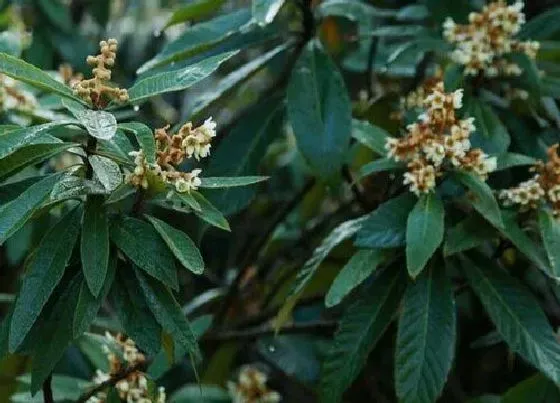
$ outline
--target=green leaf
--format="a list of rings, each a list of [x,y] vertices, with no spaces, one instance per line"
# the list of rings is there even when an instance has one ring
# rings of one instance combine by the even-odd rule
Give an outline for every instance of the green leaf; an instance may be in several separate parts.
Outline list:
[[[277,97],[271,97],[249,109],[247,113],[248,119],[241,119],[228,133],[210,159],[209,165],[205,173],[214,176],[228,175],[239,176],[252,174],[259,171],[261,161],[265,155],[270,144],[281,135],[285,109],[282,100]],[[244,188],[230,188],[223,190],[206,193],[210,201],[221,211],[227,215],[237,212],[247,206],[256,193],[256,187],[246,187]]]
[[[90,325],[96,317],[97,314],[104,300],[111,288],[115,276],[116,268],[116,256],[113,257],[108,264],[108,269],[99,293],[96,297],[91,293],[90,289],[85,279],[81,282],[78,300],[74,313],[73,320],[73,335],[75,339],[87,331]]]
[[[445,68],[444,77],[444,87],[447,92],[451,92],[463,87],[464,75],[464,66],[459,64],[451,63]]]
[[[54,374],[51,383],[53,394],[57,399],[57,401],[75,401],[79,399],[84,390],[92,386],[92,383],[79,378],[56,374]],[[37,395],[32,397],[30,392],[26,391],[27,392],[19,392],[11,396],[11,403],[44,403],[43,396]],[[22,385],[23,389],[31,387],[31,374],[25,374],[17,378],[18,383]]]
[[[534,165],[537,161],[535,158],[521,154],[506,152],[507,153],[500,154],[497,158],[497,170],[504,170],[513,167],[530,165]]]
[[[201,178],[200,188],[225,188],[232,187],[245,186],[265,181],[270,177],[264,176],[241,176],[237,177],[205,177]]]
[[[386,155],[387,151],[385,148],[386,141],[390,136],[387,131],[366,121],[354,119],[352,121],[352,136],[361,143],[368,147],[380,155]]]
[[[540,101],[541,91],[541,86],[540,73],[535,61],[530,58],[527,54],[520,52],[512,52],[506,56],[506,59],[514,63],[521,68],[522,72],[521,76],[517,77],[516,87],[519,88],[526,89],[534,100]]]
[[[81,209],[77,208],[67,214],[47,232],[39,244],[24,278],[18,298],[15,304],[13,317],[10,330],[9,348],[12,353],[20,346],[33,325],[37,320],[41,311],[58,283],[62,277],[77,239],[81,223]]]
[[[156,147],[154,135],[151,129],[147,126],[141,123],[136,122],[127,123],[121,124],[118,127],[125,131],[133,133],[140,147],[144,152],[145,158],[148,163],[153,164],[156,162]]]
[[[527,23],[523,25],[520,31],[517,35],[517,38],[521,40],[539,40],[552,39],[560,31],[560,27],[557,23],[560,16],[560,7],[556,7],[550,9],[543,13],[530,19]]]
[[[473,174],[464,172],[454,172],[453,177],[465,186],[471,193],[469,196],[469,200],[473,207],[485,218],[491,223],[498,228],[503,227],[499,206],[492,192],[492,189],[482,180]]]
[[[183,232],[174,228],[163,221],[151,216],[145,215],[146,219],[151,223],[173,253],[175,257],[179,260],[184,267],[196,274],[202,274],[204,270],[204,262],[198,249],[192,240]]]
[[[173,201],[175,197],[182,203],[184,204],[193,210],[200,211],[201,211],[201,207],[200,205],[191,193],[184,193],[174,192],[173,196],[171,198],[172,202]]]
[[[316,175],[328,182],[339,177],[349,145],[352,127],[351,114],[351,105],[345,85],[341,75],[333,62],[316,41],[309,41],[300,55],[293,70],[287,89],[287,110],[299,150],[307,161]]]
[[[408,215],[418,200],[411,192],[406,192],[401,195],[382,204],[370,214],[367,220],[365,220],[360,230],[358,231],[356,240],[354,244],[359,247],[372,248],[386,248],[397,247],[405,245],[406,231]]]
[[[217,386],[205,385],[188,384],[183,386],[174,392],[169,399],[169,403],[231,403],[231,398],[227,391]]]
[[[140,271],[135,270],[135,273],[147,303],[154,316],[163,329],[173,336],[173,337],[179,344],[183,348],[188,352],[192,359],[196,360],[200,358],[200,352],[198,347],[197,340],[185,316],[182,312],[181,308],[171,293],[165,287],[149,278],[144,276]]]
[[[520,283],[488,259],[480,255],[470,255],[470,259],[464,258],[462,262],[465,274],[472,288],[479,298],[486,311],[510,349],[518,354],[537,368],[558,385],[560,381],[560,345],[557,340],[554,332],[550,326],[546,317],[534,296]]]
[[[426,195],[422,195],[410,213],[407,220],[406,235],[406,255],[407,267],[410,277],[415,278],[422,271],[429,260],[443,241],[444,227],[444,207],[442,201],[434,192]]]
[[[191,117],[199,117],[209,106],[222,99],[226,96],[231,93],[243,83],[252,77],[263,68],[277,56],[287,50],[291,46],[291,42],[276,47],[269,51],[253,59],[246,64],[234,70],[212,86],[210,89],[199,94],[191,94],[189,101],[193,103]],[[249,122],[243,120],[243,126],[254,124],[251,119]],[[232,130],[224,141],[224,144],[233,134]]]
[[[532,401],[542,403],[555,403],[560,401],[560,392],[557,386],[547,378],[541,374],[536,374],[520,382],[508,390],[502,397],[500,403],[524,403]]]
[[[429,403],[434,402],[441,393],[452,364],[454,354],[456,338],[456,316],[453,289],[442,266],[432,266],[422,273],[415,281],[409,284],[405,293],[402,312],[399,322],[396,347],[395,368],[395,382],[396,392],[400,402]]]
[[[95,179],[99,181],[108,192],[114,191],[123,181],[123,175],[118,164],[109,158],[97,155],[90,155],[88,159],[93,169],[95,175]]]
[[[551,266],[553,276],[560,279],[560,224],[550,211],[542,209],[539,212],[539,225],[544,246],[546,250]]]
[[[358,250],[341,270],[333,282],[325,298],[325,306],[332,307],[339,304],[350,292],[364,282],[377,268],[386,259],[387,255],[385,251],[377,249],[369,249],[365,250]]]
[[[47,92],[52,92],[67,98],[70,98],[82,103],[84,102],[74,95],[71,88],[56,80],[48,74],[40,69],[22,60],[4,53],[0,53],[0,72],[17,80],[24,82]]]
[[[184,90],[207,77],[215,71],[221,64],[229,59],[238,52],[228,52],[207,58],[197,63],[190,65],[183,69],[159,73],[153,75],[139,80],[128,90],[130,103],[138,103],[152,97],[169,92]]]
[[[16,173],[22,169],[30,165],[37,164],[77,145],[72,143],[62,143],[58,141],[57,142],[48,144],[41,144],[29,145],[21,148],[4,158],[0,159],[0,181],[6,179],[7,177]]]
[[[257,22],[259,25],[263,26],[272,22],[278,13],[285,1],[286,0],[252,0],[252,14],[253,20]]]
[[[49,136],[44,136],[55,129],[60,128],[73,123],[69,122],[62,123],[58,122],[56,123],[50,123],[28,127],[11,130],[1,135],[0,136],[0,159],[5,157],[20,148],[27,145],[34,144],[38,144],[42,141],[44,143],[55,142],[59,141]]]
[[[32,395],[40,390],[45,379],[51,374],[53,369],[60,359],[66,349],[73,339],[73,312],[78,300],[80,284],[83,279],[80,273],[73,277],[53,300],[49,301],[49,305],[42,314],[42,322],[40,328],[40,341],[34,343],[33,362],[31,373],[31,386],[30,390]],[[12,322],[12,329],[15,323]]]
[[[506,128],[494,112],[490,106],[475,98],[470,98],[465,107],[467,114],[475,119],[474,124],[476,128],[475,132],[471,134],[470,139],[473,147],[481,147],[486,153],[493,154],[500,154],[507,151],[511,141],[510,136]]]
[[[536,245],[533,241],[519,226],[516,221],[516,214],[512,212],[503,212],[502,216],[503,222],[503,228],[500,229],[501,233],[513,243],[518,249],[518,250],[534,263],[537,267],[549,276],[557,278],[551,271],[547,257],[542,249]]]
[[[84,210],[83,225],[81,236],[81,256],[82,268],[85,279],[90,290],[94,297],[98,296],[104,283],[108,268],[109,260],[109,243],[108,216],[104,204],[104,200],[102,196],[89,196],[86,201]]]
[[[296,303],[315,274],[323,261],[335,247],[345,240],[351,238],[359,230],[362,225],[368,218],[368,216],[363,216],[356,219],[344,222],[336,227],[331,232],[313,252],[312,256],[305,263],[302,269],[298,274],[290,292],[289,296],[279,311],[275,325],[277,329],[287,320]]]
[[[208,16],[212,14],[220,8],[224,4],[225,0],[196,0],[176,8],[163,29],[185,22],[189,22],[194,19],[197,20]]]
[[[174,289],[178,289],[177,273],[173,256],[166,245],[151,225],[135,218],[129,217],[125,217],[115,223],[111,228],[110,237],[117,246],[132,262],[151,276]]]
[[[381,337],[391,322],[398,308],[406,283],[404,272],[395,268],[391,268],[383,271],[364,292],[358,300],[344,313],[323,365],[320,386],[320,402],[325,403],[339,403],[344,392],[351,384],[358,375],[366,362],[369,354]]]
[[[397,170],[406,168],[405,164],[396,161],[390,158],[381,158],[366,164],[360,168],[360,178],[379,172]]]
[[[53,187],[61,179],[61,174],[55,174],[46,177],[35,183],[30,186],[17,197],[9,203],[5,204],[0,207],[0,244],[2,244],[12,235],[24,225],[36,209],[40,206],[43,201],[47,199]]]
[[[139,283],[132,269],[131,269],[119,267],[116,280],[111,291],[111,297],[117,313],[118,318],[124,330],[137,344],[140,348],[150,354],[155,354],[160,351],[162,342],[161,338],[162,330],[151,311],[145,298]]]
[[[497,235],[494,229],[487,221],[483,219],[477,214],[474,214],[469,216],[447,231],[445,239],[444,250],[444,255],[448,256],[474,248],[496,237]]]
[[[471,3],[467,0],[460,0],[441,2],[437,0],[424,0],[423,2],[430,11],[432,18],[439,24],[443,23],[446,18],[450,17],[457,21],[464,21],[468,12],[472,10]]]
[[[167,43],[163,50],[152,59],[145,63],[137,70],[137,74],[141,74],[153,68],[186,59],[197,54],[207,50],[224,41],[239,31],[243,27],[251,21],[251,13],[249,9],[243,9],[223,15],[202,23],[195,24],[184,31],[181,35],[171,42]]]
[[[201,194],[197,192],[190,192],[196,202],[200,206],[200,210],[194,210],[194,213],[200,218],[210,224],[218,228],[228,231],[230,231],[230,226],[226,219],[220,211],[215,207]]]
[[[449,43],[442,39],[429,37],[430,36],[423,36],[406,42],[402,45],[398,47],[391,53],[387,59],[386,69],[391,69],[391,65],[396,65],[399,63],[409,60],[418,60],[425,54],[428,52],[436,52],[444,55],[448,52],[452,50],[452,46]]]

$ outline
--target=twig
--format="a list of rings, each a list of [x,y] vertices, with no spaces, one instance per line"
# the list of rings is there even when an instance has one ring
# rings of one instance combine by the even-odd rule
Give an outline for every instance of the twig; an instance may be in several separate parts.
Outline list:
[[[257,327],[240,330],[219,331],[209,333],[203,337],[203,340],[208,341],[227,341],[247,339],[252,339],[266,335],[272,335],[276,333],[275,328],[269,324],[265,324]],[[284,326],[280,329],[279,333],[287,333],[292,334],[307,333],[314,332],[312,333],[330,334],[335,329],[336,323],[335,321],[312,321],[314,322],[296,323]]]
[[[51,382],[52,382],[52,374],[50,374],[45,380],[43,383],[42,387],[43,393],[43,399],[45,403],[54,403],[54,401]]]
[[[129,367],[113,375],[107,380],[101,383],[82,395],[75,403],[84,403],[90,398],[94,396],[99,392],[106,388],[111,386],[115,386],[117,383],[126,378],[131,374],[138,371],[142,371],[148,364],[146,362],[142,362],[130,367]]]

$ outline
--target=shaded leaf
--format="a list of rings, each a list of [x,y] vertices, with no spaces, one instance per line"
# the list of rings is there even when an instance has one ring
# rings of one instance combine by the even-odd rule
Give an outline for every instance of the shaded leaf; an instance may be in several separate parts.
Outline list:
[[[361,143],[368,147],[380,155],[386,155],[387,151],[385,148],[386,141],[390,136],[387,131],[377,126],[375,126],[366,121],[354,119],[352,121],[352,136]]]
[[[552,275],[557,278],[560,278],[560,224],[550,211],[541,209],[538,214],[539,220],[539,225],[544,246],[548,256],[551,265]]]
[[[133,133],[140,147],[144,152],[145,158],[148,163],[153,164],[156,162],[156,147],[154,134],[151,129],[151,128],[141,123],[136,122],[127,123],[119,124],[118,127],[125,131]]]
[[[500,154],[507,151],[511,140],[507,130],[490,106],[475,98],[470,98],[465,107],[468,115],[475,118],[474,124],[476,128],[475,132],[471,134],[470,138],[473,147],[481,147],[486,153],[495,154]]]
[[[397,395],[400,402],[429,403],[434,402],[441,393],[452,364],[454,354],[456,338],[456,317],[453,290],[443,267],[432,266],[418,276],[415,282],[409,284],[405,293],[401,317],[399,321],[395,362],[395,382]]]
[[[398,162],[390,158],[381,158],[366,164],[360,168],[360,178],[379,172],[397,170],[406,168],[406,165],[401,162]]]
[[[352,126],[351,115],[351,106],[344,82],[334,63],[316,41],[310,41],[300,55],[293,70],[287,90],[287,108],[288,116],[294,132],[298,148],[316,175],[328,182],[339,176],[349,144]]]
[[[324,403],[337,403],[341,401],[343,393],[351,384],[358,375],[366,362],[369,354],[381,337],[391,322],[400,302],[406,283],[404,271],[391,268],[383,271],[364,292],[358,300],[344,313],[323,365],[320,386],[320,401]]]
[[[198,217],[212,225],[223,230],[230,231],[230,227],[228,222],[221,212],[215,207],[201,194],[197,192],[190,192],[196,202],[200,208],[199,210],[194,209],[194,212]]]
[[[175,264],[173,256],[166,245],[152,226],[147,223],[132,217],[124,217],[112,225],[110,235],[112,240],[117,246],[132,262],[151,276],[174,289],[178,289],[178,282]]]
[[[151,223],[173,253],[175,257],[179,260],[184,267],[196,274],[201,274],[204,270],[204,262],[198,249],[192,240],[183,232],[174,228],[163,221],[151,216],[145,215],[146,219]]]
[[[201,178],[200,188],[223,188],[243,186],[249,185],[261,182],[266,180],[269,178],[266,176],[241,176],[237,177],[205,177]]]
[[[444,255],[448,256],[474,248],[496,237],[497,235],[492,226],[478,215],[474,214],[469,216],[447,231],[445,239],[444,250]]]
[[[210,15],[219,9],[226,0],[196,0],[176,8],[169,19],[164,28],[166,28],[181,23],[190,21],[194,19],[199,19]]]

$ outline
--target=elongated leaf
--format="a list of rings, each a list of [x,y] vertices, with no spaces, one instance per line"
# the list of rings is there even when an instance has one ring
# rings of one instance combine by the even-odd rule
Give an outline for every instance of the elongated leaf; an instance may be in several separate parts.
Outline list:
[[[196,337],[191,329],[190,325],[177,302],[170,292],[162,285],[143,275],[140,271],[136,270],[135,273],[147,303],[154,316],[163,329],[173,336],[180,346],[185,349],[194,360],[198,359],[200,355]]]
[[[480,255],[471,254],[469,259],[463,258],[464,272],[472,288],[479,298],[498,331],[511,349],[537,368],[558,385],[560,381],[560,346],[550,325],[534,296],[521,284],[507,273],[494,265],[492,261]]]
[[[281,99],[277,97],[271,97],[264,102],[249,109],[247,115],[251,119],[241,119],[239,123],[235,125],[213,154],[206,172],[207,175],[216,176],[228,175],[235,176],[251,175],[259,171],[261,161],[273,140],[281,135],[284,112],[284,106]],[[207,195],[210,201],[221,211],[227,215],[237,212],[247,206],[256,193],[256,187],[245,187],[211,191]]]
[[[432,266],[418,276],[415,282],[409,284],[405,293],[402,313],[399,322],[396,351],[395,366],[395,377],[396,391],[400,402],[428,403],[435,402],[442,390],[451,367],[455,349],[456,329],[456,317],[453,290],[443,267]]]
[[[499,403],[523,403],[532,401],[542,403],[555,403],[560,401],[560,392],[557,386],[551,381],[541,374],[536,374],[520,382],[508,390],[502,397]]]
[[[270,24],[274,19],[278,13],[283,4],[285,0],[252,0],[252,14],[253,20],[257,22],[259,25],[263,25]]]
[[[521,154],[513,153],[509,153],[500,154],[497,158],[497,170],[502,170],[518,166],[532,165],[536,163],[536,159],[532,157]]]
[[[174,228],[163,221],[151,216],[144,216],[148,219],[165,242],[174,255],[181,263],[184,267],[196,274],[201,274],[204,270],[204,263],[201,255],[198,249],[192,240],[183,232]]]
[[[181,6],[174,10],[173,13],[164,27],[165,28],[181,23],[190,21],[193,19],[199,19],[207,16],[213,13],[219,9],[226,0],[197,0]]]
[[[508,149],[511,140],[508,131],[489,105],[483,103],[477,99],[471,97],[466,106],[469,116],[474,117],[476,130],[470,137],[473,147],[480,147],[486,152],[492,154],[500,154],[504,152]]]
[[[95,179],[101,183],[107,192],[113,192],[123,181],[123,175],[118,164],[109,158],[97,155],[91,155],[88,159],[93,169],[95,175]]]
[[[492,193],[492,189],[483,181],[473,174],[462,172],[456,172],[452,175],[469,190],[472,194],[469,198],[469,200],[475,209],[492,224],[498,228],[503,227],[499,206]]]
[[[74,96],[72,89],[51,77],[51,76],[38,68],[22,60],[4,53],[0,53],[0,72],[17,80],[24,82],[47,92],[52,92],[62,96],[76,100],[83,103],[80,99]]]
[[[368,218],[368,216],[363,216],[356,219],[347,221],[336,227],[322,242],[314,251],[310,259],[307,260],[301,270],[298,274],[289,296],[278,313],[275,324],[276,329],[280,328],[289,318],[293,308],[308,284],[311,280],[322,262],[337,245],[353,236],[359,230],[362,225]]]
[[[551,269],[545,252],[539,247],[533,241],[519,226],[516,219],[516,213],[503,211],[502,215],[503,223],[503,227],[499,231],[516,246],[518,250],[534,263],[537,267],[549,276],[556,278],[557,277]]]
[[[103,197],[97,196],[89,196],[85,204],[83,222],[83,229],[81,235],[81,260],[83,273],[87,284],[94,297],[98,296],[104,283],[108,268],[109,258],[109,239],[108,220]]]
[[[0,207],[8,203],[16,198],[20,195],[32,185],[47,177],[39,175],[38,176],[34,176],[18,181],[14,182],[10,182],[6,184],[0,186]]]
[[[73,322],[73,335],[75,339],[87,331],[90,325],[96,317],[97,314],[105,298],[108,294],[115,278],[116,266],[116,256],[113,256],[109,262],[107,272],[106,274],[98,296],[94,296],[91,292],[89,287],[85,279],[81,282],[79,293],[78,301],[74,311]]]
[[[125,217],[114,224],[111,228],[110,236],[113,241],[122,252],[135,264],[151,276],[174,289],[178,288],[177,274],[174,259],[166,244],[162,240],[159,235],[150,224],[131,217]]]
[[[313,171],[325,181],[330,181],[339,176],[349,144],[352,126],[351,115],[351,105],[343,79],[333,62],[320,46],[315,41],[310,41],[300,55],[293,71],[287,90],[287,108],[289,119],[295,135],[298,148],[311,167]]]
[[[550,212],[541,209],[539,212],[539,225],[543,241],[551,266],[553,276],[560,279],[560,224],[556,218]]]
[[[37,164],[58,154],[77,145],[72,143],[62,143],[58,141],[54,143],[29,145],[21,148],[4,158],[0,159],[0,181],[5,179],[9,176],[14,174],[26,167],[30,165]]]
[[[405,245],[407,219],[417,200],[413,194],[407,192],[380,205],[369,217],[363,224],[357,235],[355,245],[359,247],[374,248],[384,248],[397,247]]]
[[[81,283],[83,280],[82,274],[78,274],[60,290],[60,295],[56,296],[53,301],[49,301],[49,306],[43,314],[40,330],[40,339],[34,344],[34,357],[31,375],[31,393],[34,394],[41,389],[43,382],[51,373],[53,369],[62,356],[65,350],[73,339],[73,311],[77,304]]]
[[[61,174],[55,174],[46,177],[35,183],[30,186],[11,202],[0,207],[0,244],[2,244],[12,235],[24,225],[41,203],[47,199],[54,185],[60,180]]]
[[[223,188],[243,186],[249,185],[257,183],[264,181],[269,178],[265,176],[241,176],[239,177],[207,177],[201,178],[201,188]]]
[[[86,129],[90,135],[96,138],[104,140],[109,140],[116,134],[117,128],[117,122],[115,117],[112,113],[104,111],[84,109],[74,114],[75,116]]]
[[[136,122],[127,123],[121,124],[118,127],[125,131],[133,133],[140,147],[144,152],[144,154],[148,163],[153,164],[155,163],[156,153],[156,147],[154,135],[151,129],[147,126],[141,123]]]
[[[370,276],[385,259],[388,253],[378,249],[371,249],[369,250],[358,250],[341,270],[333,282],[325,298],[325,306],[330,307],[335,306],[341,302],[343,298]]]
[[[206,385],[187,384],[175,391],[171,396],[169,402],[172,403],[231,403],[231,398],[227,391],[218,386]]]
[[[162,340],[162,330],[151,311],[145,298],[139,283],[132,269],[120,270],[124,268],[120,267],[117,273],[116,280],[111,291],[111,299],[115,306],[119,320],[127,334],[134,339],[138,346],[149,354],[155,354],[160,351]]]
[[[33,257],[25,277],[17,300],[15,304],[13,317],[10,330],[9,347],[11,352],[16,351],[39,316],[42,309],[62,277],[67,263],[70,258],[74,246],[77,240],[81,222],[81,209],[77,208],[67,214],[56,224],[50,229],[40,242],[36,252]]]
[[[158,73],[146,78],[140,79],[128,90],[130,102],[137,103],[151,97],[165,93],[170,92],[183,90],[202,80],[211,74],[224,62],[225,62],[238,52],[229,52],[207,58],[197,63],[190,65],[183,69],[173,71]]]
[[[195,214],[201,219],[218,228],[228,231],[230,231],[230,226],[226,219],[220,211],[215,207],[201,194],[197,192],[190,192],[196,202],[200,208],[199,210],[194,209]]]
[[[214,85],[209,91],[205,91],[199,95],[193,93],[191,101],[193,104],[191,115],[197,117],[211,105],[225,96],[230,93],[241,84],[253,76],[277,56],[287,50],[291,44],[283,44],[257,57],[246,64],[236,69],[227,75]],[[244,126],[251,124],[251,121],[247,122],[243,121]],[[234,133],[230,132],[224,142],[228,141],[227,139]]]
[[[370,175],[374,173],[386,171],[391,171],[405,168],[405,165],[401,162],[394,161],[393,159],[387,158],[380,158],[365,165],[360,168],[360,178]]]
[[[349,387],[360,372],[367,359],[368,354],[375,346],[391,322],[400,302],[406,283],[404,271],[393,268],[383,271],[364,292],[360,299],[345,312],[323,365],[320,386],[320,402],[325,403],[336,403],[340,402],[345,389]]]
[[[29,127],[12,130],[0,136],[0,159],[5,157],[20,148],[27,145],[32,144],[38,139],[55,129],[63,127],[71,123],[70,122],[64,123],[56,122],[58,123],[50,123]]]
[[[406,237],[406,254],[407,268],[410,276],[414,278],[420,273],[443,240],[444,228],[444,205],[435,193],[430,194],[421,196],[409,215],[407,220]]]
[[[386,141],[390,136],[387,131],[377,126],[375,126],[366,121],[354,119],[352,121],[352,136],[361,143],[368,147],[380,155],[386,155],[387,151],[385,148]]]
[[[560,7],[554,7],[535,17],[522,26],[522,28],[518,34],[518,38],[525,40],[537,40],[552,39],[560,30],[560,26],[556,23],[560,17]]]
[[[448,256],[474,248],[496,237],[497,234],[493,227],[486,221],[478,215],[473,214],[468,217],[453,227],[448,230],[445,239],[444,250],[444,254]]]

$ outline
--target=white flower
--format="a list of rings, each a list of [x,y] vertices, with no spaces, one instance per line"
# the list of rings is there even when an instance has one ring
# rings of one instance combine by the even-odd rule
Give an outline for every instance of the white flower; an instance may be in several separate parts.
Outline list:
[[[460,109],[462,106],[463,93],[463,89],[459,89],[453,92],[453,107],[456,109]]]
[[[201,184],[201,180],[198,176],[203,171],[200,169],[195,169],[191,172],[186,174],[182,177],[178,178],[175,182],[175,187],[178,193],[182,193],[189,192],[192,190],[197,190]]]

